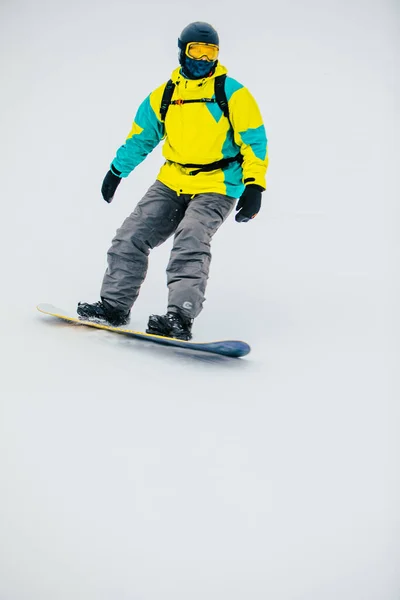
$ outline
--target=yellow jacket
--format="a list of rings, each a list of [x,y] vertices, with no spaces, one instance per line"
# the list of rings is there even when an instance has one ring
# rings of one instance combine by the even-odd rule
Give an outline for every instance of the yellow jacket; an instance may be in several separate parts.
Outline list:
[[[111,165],[125,177],[164,139],[163,154],[166,160],[159,173],[157,179],[178,193],[197,194],[203,192],[215,192],[238,198],[242,194],[245,183],[254,183],[266,188],[265,176],[268,164],[267,139],[259,108],[247,88],[230,77],[226,77],[225,90],[229,107],[229,120],[223,114],[218,104],[202,102],[178,104],[171,104],[166,114],[165,123],[161,121],[160,109],[165,83],[152,92],[139,107],[132,128],[124,145],[120,147]],[[215,98],[214,87],[214,77],[227,73],[227,69],[218,64],[214,74],[201,80],[186,80],[178,67],[170,76],[175,85],[172,100],[189,100],[205,98]],[[193,175],[194,168],[182,166],[188,164],[204,165],[226,158],[235,156],[240,152],[243,158],[242,164],[234,162],[223,168]]]

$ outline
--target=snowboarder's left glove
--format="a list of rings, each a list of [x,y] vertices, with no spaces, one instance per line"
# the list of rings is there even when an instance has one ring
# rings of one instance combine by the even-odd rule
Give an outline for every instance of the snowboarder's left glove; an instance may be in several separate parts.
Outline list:
[[[116,190],[121,181],[121,172],[119,171],[112,165],[111,170],[108,171],[103,181],[101,192],[103,197],[106,202],[110,203],[114,196]]]
[[[261,196],[264,188],[256,184],[247,184],[243,193],[238,202],[236,209],[238,212],[235,217],[236,222],[246,222],[255,217],[259,211],[261,206]]]

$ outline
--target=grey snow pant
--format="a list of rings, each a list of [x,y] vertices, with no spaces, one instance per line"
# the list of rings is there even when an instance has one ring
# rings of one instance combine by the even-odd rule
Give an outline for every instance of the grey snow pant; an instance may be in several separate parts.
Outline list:
[[[179,195],[158,180],[148,190],[133,212],[117,231],[108,254],[108,265],[101,288],[101,296],[117,309],[130,310],[137,297],[147,272],[149,250],[160,245],[175,233],[174,242],[167,269],[168,299],[168,310],[173,312],[180,311],[188,317],[195,318],[202,311],[211,258],[210,245],[212,237],[230,213],[235,203],[234,198],[218,193],[203,193],[192,196],[188,194]]]

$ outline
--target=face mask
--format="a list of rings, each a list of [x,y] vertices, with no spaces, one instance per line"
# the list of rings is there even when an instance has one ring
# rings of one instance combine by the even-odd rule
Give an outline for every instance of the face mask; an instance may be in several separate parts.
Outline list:
[[[215,65],[215,62],[211,62],[204,60],[198,60],[192,59],[186,56],[183,68],[183,73],[190,79],[197,79],[202,78],[210,74],[213,69]]]

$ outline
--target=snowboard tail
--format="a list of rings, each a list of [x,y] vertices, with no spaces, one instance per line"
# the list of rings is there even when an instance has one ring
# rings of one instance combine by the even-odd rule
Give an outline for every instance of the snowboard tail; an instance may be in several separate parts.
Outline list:
[[[48,315],[73,323],[113,332],[162,345],[204,352],[231,357],[242,357],[247,355],[251,350],[249,345],[245,342],[237,340],[227,340],[208,342],[199,342],[187,341],[136,331],[123,327],[116,327],[92,321],[80,319],[77,315],[68,314],[68,311],[56,307],[50,304],[37,304],[37,310],[42,313]]]

